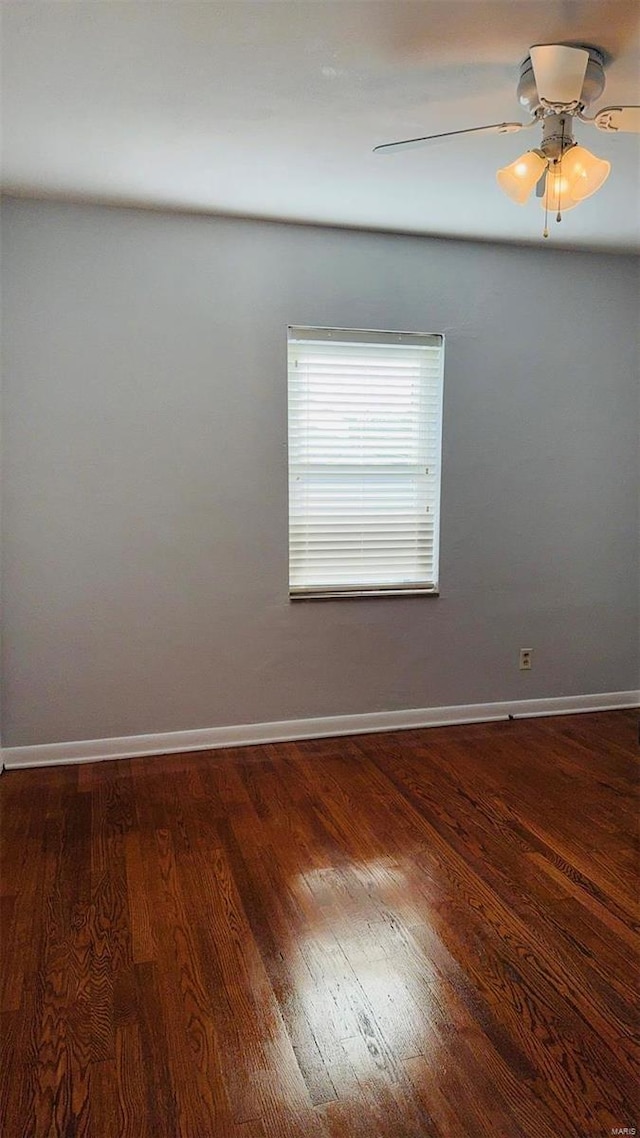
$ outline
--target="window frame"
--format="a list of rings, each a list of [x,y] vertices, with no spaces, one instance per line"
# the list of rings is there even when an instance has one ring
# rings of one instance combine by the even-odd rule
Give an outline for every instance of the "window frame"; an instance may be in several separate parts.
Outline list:
[[[295,324],[287,326],[287,428],[288,438],[287,459],[288,481],[288,589],[290,601],[357,599],[417,596],[436,597],[440,595],[440,567],[439,563],[440,545],[442,463],[443,456],[442,443],[444,400],[445,337],[442,332],[405,332],[376,329],[359,329]],[[290,373],[292,346],[297,340],[312,339],[314,333],[323,341],[332,342],[334,333],[337,341],[347,344],[370,343],[390,344],[415,341],[415,345],[427,347],[435,341],[439,342],[439,372],[437,380],[437,420],[433,445],[436,471],[431,498],[434,514],[432,562],[434,582],[409,581],[405,584],[380,584],[344,583],[322,586],[300,586],[291,584],[292,525],[291,504],[291,483],[293,466],[291,456],[291,434],[292,430]]]

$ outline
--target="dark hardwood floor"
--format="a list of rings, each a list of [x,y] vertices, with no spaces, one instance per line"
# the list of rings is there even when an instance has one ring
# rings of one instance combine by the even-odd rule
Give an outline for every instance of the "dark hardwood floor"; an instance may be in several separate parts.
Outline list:
[[[4,861],[2,892],[2,1138],[309,1138],[597,1138],[640,1125],[638,1108],[637,979],[635,828],[638,715],[630,711],[427,730],[5,773],[0,780]]]

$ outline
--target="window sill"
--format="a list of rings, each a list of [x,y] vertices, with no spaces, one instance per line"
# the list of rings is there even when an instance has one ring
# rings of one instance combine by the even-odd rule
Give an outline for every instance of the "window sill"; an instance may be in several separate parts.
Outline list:
[[[350,589],[331,591],[315,591],[293,592],[289,594],[289,600],[295,602],[303,601],[359,599],[413,597],[439,597],[440,593],[437,588],[400,588],[396,589],[374,589],[366,590]]]

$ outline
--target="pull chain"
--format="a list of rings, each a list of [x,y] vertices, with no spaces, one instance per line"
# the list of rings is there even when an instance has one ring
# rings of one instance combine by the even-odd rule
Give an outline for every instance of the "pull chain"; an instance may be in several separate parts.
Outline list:
[[[561,146],[560,159],[558,164],[559,168],[558,179],[558,209],[556,219],[557,224],[562,221],[561,208],[562,180],[562,163],[564,155],[565,120],[563,116],[561,123]]]
[[[549,238],[548,219],[549,189],[549,171],[547,170],[546,174],[544,208],[544,223],[543,238]]]

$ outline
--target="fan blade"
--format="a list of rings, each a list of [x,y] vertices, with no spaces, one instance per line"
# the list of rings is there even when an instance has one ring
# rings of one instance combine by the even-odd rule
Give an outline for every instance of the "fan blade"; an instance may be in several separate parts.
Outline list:
[[[547,182],[548,168],[544,170],[542,175],[536,185],[536,197],[540,199],[544,197]]]
[[[534,46],[529,50],[539,99],[543,105],[568,107],[575,106],[580,102],[586,69],[589,59],[589,52],[584,49],[553,44]]]
[[[385,152],[405,148],[419,147],[429,142],[457,136],[481,133],[513,133],[525,128],[526,124],[511,122],[500,123],[437,134],[374,146],[374,153]]]
[[[607,107],[599,110],[592,121],[598,129],[608,132],[623,132],[640,133],[640,106],[619,106],[617,107]]]

